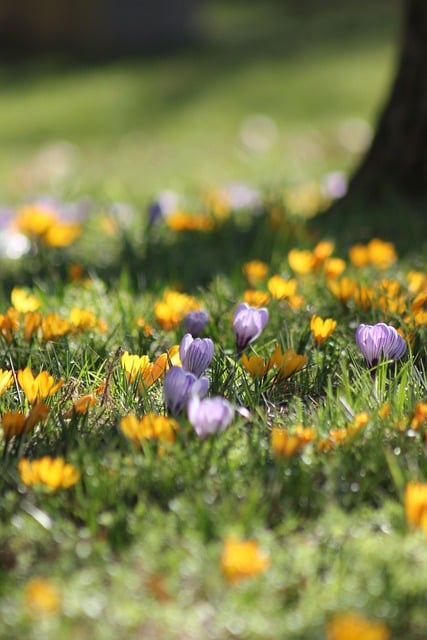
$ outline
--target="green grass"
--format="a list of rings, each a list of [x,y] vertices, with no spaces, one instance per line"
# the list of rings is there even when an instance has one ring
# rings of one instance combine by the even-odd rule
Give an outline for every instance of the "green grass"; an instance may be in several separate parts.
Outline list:
[[[344,304],[332,294],[322,267],[304,276],[293,272],[287,255],[292,248],[313,248],[319,238],[302,216],[284,204],[284,188],[294,182],[318,180],[327,169],[348,169],[357,158],[337,143],[341,121],[356,117],[371,121],[391,75],[398,7],[385,2],[364,5],[308,2],[303,4],[218,2],[205,4],[200,18],[206,39],[197,46],[171,55],[85,65],[40,61],[0,71],[8,80],[0,107],[0,132],[6,153],[0,169],[3,198],[12,204],[42,191],[67,199],[88,194],[92,202],[78,241],[59,250],[33,238],[30,251],[17,260],[1,258],[0,317],[0,369],[14,372],[12,386],[0,395],[1,423],[8,411],[30,412],[30,404],[18,381],[18,370],[47,371],[64,385],[46,401],[50,410],[47,420],[7,443],[0,428],[0,639],[93,639],[174,639],[323,640],[330,617],[348,611],[387,625],[392,639],[423,640],[426,636],[427,540],[422,528],[411,528],[405,516],[405,487],[411,479],[427,484],[426,421],[413,425],[415,407],[427,398],[426,322],[410,326],[416,292],[410,288],[410,270],[426,274],[425,247],[414,229],[406,229],[401,245],[413,247],[386,268],[352,266],[346,250],[353,237],[337,243],[333,253],[346,261],[345,275],[378,291],[385,281],[398,283],[402,304],[360,305],[353,296]],[[173,444],[147,439],[135,447],[120,427],[125,415],[165,414],[162,378],[146,390],[126,379],[120,359],[124,351],[154,360],[181,340],[184,326],[162,327],[154,306],[170,288],[193,295],[210,316],[203,335],[212,337],[216,352],[209,368],[210,394],[223,396],[240,409],[228,430],[200,441],[184,412],[176,417],[179,425]],[[282,381],[272,372],[254,380],[235,355],[232,315],[249,288],[241,267],[250,259],[264,260],[270,275],[296,279],[301,306],[282,300],[268,300],[269,323],[246,352],[268,359],[279,344],[307,357],[303,368]],[[238,177],[260,191],[262,211],[232,210],[209,231],[172,231],[164,217],[151,226],[141,209],[158,189],[177,188],[186,210],[210,214],[203,196],[207,185],[216,187]],[[37,297],[44,321],[52,312],[69,321],[72,308],[91,310],[107,327],[69,328],[61,338],[45,339],[42,326],[27,340],[24,334],[25,312],[15,315],[10,336],[6,320],[13,288],[21,284]],[[367,368],[353,338],[357,324],[383,321],[410,333],[408,352],[399,362],[379,365],[374,375]],[[224,543],[229,536],[255,540],[271,563],[265,571],[232,584],[220,566]],[[73,486],[52,491],[42,484],[26,484],[17,467],[22,458],[36,460],[46,455],[63,458],[82,474]],[[277,125],[278,137],[270,150],[251,154],[238,140],[242,120],[255,113],[267,114]],[[299,425],[315,428],[315,439],[286,459],[274,454],[270,432],[276,424],[292,435]],[[54,171],[63,156],[46,166],[34,161],[40,150],[64,138],[74,145],[75,164],[61,176]],[[56,593],[55,611],[35,606],[28,587],[42,577]],[[335,318],[338,327],[322,345],[317,345],[309,329],[312,314]],[[84,415],[72,411],[73,401],[92,393],[97,401]],[[368,423],[355,434],[350,427],[358,413],[368,413]],[[116,202],[124,200],[134,206],[126,217],[117,212]],[[84,268],[81,280],[70,280],[70,267],[78,263]],[[345,442],[330,444],[335,430],[349,430]],[[340,238],[340,220],[327,233]],[[267,293],[267,279],[255,287]],[[389,402],[389,415],[379,412]]]
[[[349,169],[359,157],[342,146],[338,136],[344,122],[356,118],[373,123],[389,85],[394,66],[398,15],[397,3],[375,2],[365,11],[356,3],[347,3],[344,11],[338,3],[301,5],[273,2],[231,3],[209,2],[201,5],[198,15],[200,42],[181,51],[126,60],[85,63],[46,59],[3,67],[0,130],[3,152],[0,167],[1,197],[17,200],[47,189],[67,194],[97,193],[102,197],[146,199],[161,188],[196,189],[240,178],[268,186],[319,178],[326,170]],[[270,147],[260,152],[242,143],[241,130],[249,116],[264,113],[275,125]],[[63,164],[64,173],[49,170]],[[69,142],[73,147],[60,147],[62,141]]]
[[[282,211],[282,226],[272,230],[269,205],[255,220],[235,211],[215,232],[172,232],[162,220],[153,229],[141,228],[141,217],[134,217],[125,245],[115,236],[121,258],[110,272],[92,256],[90,281],[69,282],[66,267],[82,255],[81,244],[92,242],[95,227],[99,246],[109,246],[99,216],[89,220],[80,241],[61,252],[42,245],[13,265],[9,287],[27,272],[32,278],[31,290],[40,300],[43,317],[52,311],[67,319],[73,306],[92,310],[108,327],[105,334],[96,328],[69,332],[58,340],[45,340],[39,329],[29,342],[23,336],[23,313],[10,341],[3,333],[1,368],[16,371],[29,365],[35,374],[44,369],[65,383],[47,402],[51,410],[46,422],[2,445],[1,490],[0,616],[3,638],[44,636],[112,638],[125,634],[130,638],[232,637],[287,639],[323,638],[329,618],[342,610],[385,622],[395,638],[425,638],[426,536],[419,530],[412,530],[405,521],[404,492],[408,480],[426,481],[425,424],[414,430],[410,426],[416,403],[426,399],[425,323],[415,327],[413,349],[402,362],[378,367],[376,384],[356,347],[353,334],[358,322],[386,321],[405,328],[415,293],[408,292],[407,273],[412,268],[425,269],[425,263],[402,258],[386,269],[346,267],[348,276],[376,287],[384,278],[400,282],[404,298],[403,309],[359,307],[352,298],[344,306],[332,295],[322,271],[296,278],[303,305],[295,310],[285,301],[269,301],[269,325],[248,351],[269,357],[278,343],[307,356],[305,368],[278,384],[272,374],[255,381],[235,358],[232,314],[248,287],[241,269],[247,257],[264,257],[272,274],[293,275],[286,256],[290,248],[309,244],[303,222]],[[122,432],[119,421],[128,414],[164,413],[161,379],[145,392],[126,381],[119,358],[123,350],[153,359],[180,341],[184,328],[161,329],[153,308],[165,288],[176,285],[178,275],[210,315],[205,334],[214,338],[215,356],[208,373],[211,383],[210,394],[225,396],[235,405],[249,409],[250,417],[238,416],[227,431],[202,441],[197,438],[184,413],[178,416],[179,428],[175,442],[163,449],[152,439],[135,448]],[[231,585],[219,567],[225,539],[231,535],[255,539],[270,559],[270,567],[263,573]],[[38,459],[45,455],[62,456],[83,474],[75,486],[55,491],[24,484],[17,469],[20,458]],[[316,428],[316,441],[286,460],[273,456],[271,426],[278,425],[292,433],[298,423]],[[33,610],[27,586],[39,577],[45,577],[60,599],[56,613]],[[334,429],[345,429],[362,410],[369,414],[369,423],[344,444],[322,449],[318,444]],[[308,329],[312,312],[337,319],[337,329],[323,345],[317,347]],[[0,396],[1,412],[30,409],[16,382]],[[105,383],[95,405],[84,415],[70,413],[73,400]],[[140,315],[154,328],[149,336],[137,322]],[[381,418],[377,411],[389,400],[390,416]],[[2,294],[2,310],[9,308],[9,289]],[[227,257],[230,245],[236,250],[232,261]]]

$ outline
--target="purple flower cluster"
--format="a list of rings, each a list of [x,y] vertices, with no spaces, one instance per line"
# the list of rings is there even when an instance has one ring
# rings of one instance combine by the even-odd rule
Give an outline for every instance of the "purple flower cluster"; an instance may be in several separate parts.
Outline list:
[[[374,325],[360,324],[356,331],[355,337],[356,342],[369,367],[376,366],[379,362],[389,360],[396,360],[400,358],[405,354],[407,347],[405,340],[400,335],[395,328],[384,323],[378,323]]]
[[[208,378],[202,376],[212,360],[214,349],[213,341],[209,338],[202,339],[197,337],[195,340],[189,332],[182,339],[179,347],[179,351],[182,367],[178,366],[172,366],[167,372],[165,376],[163,391],[165,404],[167,408],[172,414],[177,415],[183,410],[187,403],[191,392],[202,397],[207,393],[209,386],[209,382]]]
[[[187,416],[196,433],[201,439],[210,435],[222,432],[227,429],[234,419],[235,409],[229,401],[222,397],[215,397],[205,398],[209,388],[209,379],[202,376],[213,360],[214,344],[210,338],[201,338],[197,337],[208,322],[208,316],[203,310],[188,313],[183,322],[187,332],[182,339],[179,347],[179,351],[182,367],[173,366],[166,372],[163,389],[165,406],[172,415],[179,415],[187,406]],[[265,327],[269,318],[267,309],[251,307],[245,303],[241,303],[236,309],[233,320],[233,330],[235,335],[237,355],[241,354],[243,350],[261,334]]]
[[[176,416],[183,410],[187,403],[191,393],[197,394],[202,397],[206,394],[209,388],[209,380],[205,377],[198,378],[192,373],[185,370],[179,366],[172,366],[167,372],[165,376],[163,390],[165,404],[170,413]]]
[[[181,413],[186,406],[188,418],[196,433],[201,439],[209,435],[222,432],[230,425],[234,417],[234,408],[225,398],[219,397],[204,398],[209,388],[209,379],[202,376],[213,359],[214,347],[213,341],[209,338],[194,338],[190,333],[186,333],[181,341],[179,350],[182,366],[173,366],[166,372],[163,390],[165,405],[169,412],[176,416]]]

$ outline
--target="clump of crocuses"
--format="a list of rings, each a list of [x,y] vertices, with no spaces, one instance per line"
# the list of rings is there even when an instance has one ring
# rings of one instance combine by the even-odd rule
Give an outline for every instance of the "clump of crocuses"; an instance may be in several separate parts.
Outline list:
[[[225,431],[234,419],[234,408],[224,397],[214,397],[201,399],[199,396],[191,392],[187,407],[187,412],[188,418],[198,436],[202,438]]]
[[[369,367],[375,367],[380,361],[396,360],[402,357],[406,353],[407,346],[405,341],[395,328],[384,323],[378,323],[374,325],[360,324],[355,333],[356,342]]]
[[[199,377],[202,375],[209,365],[213,357],[214,351],[214,346],[213,341],[209,338],[195,338],[189,333],[185,334],[180,343],[179,349],[179,353],[182,365],[185,370],[190,372]]]
[[[265,307],[260,308],[252,307],[245,303],[240,303],[234,313],[233,324],[233,330],[235,335],[237,355],[239,356],[247,346],[259,337],[267,324],[269,317],[268,311]]]
[[[175,365],[170,368],[165,375],[163,391],[165,405],[169,412],[176,416],[181,412],[186,405],[191,392],[203,397],[207,392],[209,388],[209,380],[205,377],[198,377],[192,373],[187,371],[181,367]]]

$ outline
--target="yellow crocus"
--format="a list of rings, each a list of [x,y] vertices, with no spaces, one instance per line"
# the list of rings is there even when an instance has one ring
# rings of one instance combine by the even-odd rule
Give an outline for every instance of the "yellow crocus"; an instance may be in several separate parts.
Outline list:
[[[234,583],[246,578],[263,573],[270,566],[270,559],[268,555],[261,550],[259,544],[254,540],[243,540],[233,537],[229,537],[224,540],[221,561],[221,569],[229,582]]]
[[[405,490],[405,512],[407,524],[412,527],[421,529],[427,534],[427,483],[412,481],[407,483]]]
[[[258,260],[252,260],[243,264],[243,272],[250,286],[253,286],[258,283],[263,281],[266,277],[268,272],[268,266],[265,262]]]
[[[356,282],[345,276],[338,280],[328,280],[328,287],[335,297],[339,300],[344,304],[347,304],[348,300],[353,296],[356,290],[357,286]]]
[[[12,386],[13,382],[13,378],[12,371],[8,370],[4,370],[0,369],[0,396]]]
[[[156,439],[163,442],[173,443],[175,438],[175,432],[178,430],[179,426],[176,420],[165,416],[151,413],[139,418],[134,414],[128,414],[121,419],[120,426],[122,433],[136,445],[139,445],[143,440],[152,439]]]
[[[331,318],[323,319],[319,316],[313,315],[310,322],[310,328],[314,338],[315,338],[317,344],[319,345],[326,341],[328,337],[330,337],[334,331],[337,324],[336,320]]]
[[[267,285],[269,291],[274,299],[282,299],[289,298],[295,295],[297,287],[297,283],[296,279],[292,278],[287,280],[277,274],[274,275],[268,280]]]
[[[15,287],[11,293],[11,301],[13,306],[18,312],[23,313],[32,312],[37,310],[41,306],[41,301],[35,296],[23,288]]]
[[[24,338],[28,343],[36,331],[42,326],[43,318],[41,313],[37,311],[33,311],[31,312],[27,312],[24,317]]]
[[[122,367],[125,371],[126,378],[131,384],[135,381],[138,375],[143,375],[144,371],[146,370],[150,363],[149,357],[146,355],[139,356],[134,354],[130,354],[126,350],[121,357],[121,363]]]
[[[346,263],[343,259],[336,257],[329,257],[324,261],[323,266],[323,270],[325,274],[326,278],[336,278],[340,276],[344,272],[346,268]]]
[[[188,312],[199,309],[200,305],[196,298],[192,296],[172,290],[166,290],[163,295],[163,298],[155,303],[154,308],[155,317],[157,322],[162,329],[169,330],[175,328],[181,321]]]
[[[82,231],[81,225],[78,223],[68,223],[54,222],[45,232],[42,237],[43,240],[46,245],[52,247],[64,247],[69,245],[77,239],[81,235]]]
[[[71,331],[72,327],[68,320],[62,318],[56,313],[49,313],[43,318],[42,323],[42,331],[43,337],[45,341],[52,340],[56,340],[61,337],[67,334]]]
[[[260,378],[265,375],[269,368],[269,361],[264,359],[260,356],[252,355],[248,355],[244,352],[242,355],[242,364],[245,369],[249,372],[252,377],[256,378]]]
[[[250,306],[260,308],[266,306],[270,301],[270,297],[269,293],[262,291],[249,289],[245,291],[243,300]]]
[[[61,602],[59,593],[48,579],[40,577],[36,577],[29,580],[25,586],[24,590],[25,602],[27,608],[30,614],[39,616],[56,614],[59,611]]]
[[[315,267],[316,263],[316,259],[312,252],[308,250],[301,250],[294,248],[289,251],[288,256],[288,261],[289,265],[294,272],[300,275],[306,275],[312,272]]]
[[[283,352],[282,351],[280,345],[278,345],[270,359],[269,364],[270,369],[273,365],[277,370],[277,380],[281,380],[289,377],[297,371],[303,368],[307,360],[307,356],[298,354],[291,348],[289,348]]]
[[[61,458],[52,458],[48,455],[32,461],[23,457],[18,464],[18,468],[22,482],[29,486],[41,484],[53,490],[61,488],[68,488],[73,485],[79,480],[81,475],[72,464],[67,463]]]
[[[32,372],[28,367],[17,372],[17,379],[27,399],[30,404],[35,404],[56,393],[63,384],[63,380],[55,381],[52,375],[45,371],[40,372],[35,378]]]
[[[327,640],[389,640],[391,634],[386,624],[382,622],[369,620],[357,614],[351,613],[340,613],[334,615],[330,621],[326,624],[326,636]]]

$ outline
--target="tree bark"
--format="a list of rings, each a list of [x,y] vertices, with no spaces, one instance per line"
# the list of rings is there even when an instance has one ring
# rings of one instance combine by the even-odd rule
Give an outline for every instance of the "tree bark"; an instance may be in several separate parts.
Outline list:
[[[338,200],[324,213],[312,219],[310,225],[311,231],[317,237],[332,236],[344,249],[355,242],[365,242],[376,236],[393,241],[401,254],[410,254],[418,248],[424,247],[427,239],[427,7],[427,0],[403,0],[404,17],[397,71],[389,95],[379,119],[371,145],[360,165],[351,178],[346,196]]]
[[[361,192],[369,196],[381,196],[382,192],[392,190],[403,196],[427,196],[427,0],[406,0],[404,7],[404,18],[400,58],[393,86],[379,121],[370,149],[350,182],[348,197]]]

